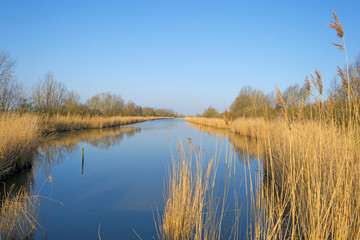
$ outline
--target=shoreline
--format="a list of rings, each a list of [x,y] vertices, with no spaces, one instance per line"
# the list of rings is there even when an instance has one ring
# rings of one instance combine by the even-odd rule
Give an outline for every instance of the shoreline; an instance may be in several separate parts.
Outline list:
[[[132,124],[163,119],[173,119],[169,117],[115,117],[63,116],[58,115],[54,116],[42,115],[27,113],[25,114],[11,113],[0,114],[0,126],[1,128],[0,137],[4,139],[0,145],[0,181],[4,181],[8,178],[31,168],[34,155],[37,151],[38,147],[43,143],[45,137],[54,134],[66,132],[76,131],[117,127],[126,126]]]

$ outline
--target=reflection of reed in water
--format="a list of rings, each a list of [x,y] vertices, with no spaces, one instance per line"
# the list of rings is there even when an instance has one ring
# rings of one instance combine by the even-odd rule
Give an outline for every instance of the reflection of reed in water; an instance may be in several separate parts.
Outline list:
[[[39,159],[43,162],[45,171],[45,172],[50,174],[51,166],[60,164],[64,160],[66,156],[74,152],[75,151],[79,151],[78,143],[85,142],[90,144],[95,147],[103,149],[109,149],[110,147],[119,145],[125,136],[130,137],[141,131],[141,128],[127,127],[116,127],[114,128],[94,129],[81,131],[60,133],[46,138],[43,144],[40,149],[41,153]]]
[[[244,163],[248,163],[249,159],[262,159],[264,155],[263,154],[262,145],[260,141],[262,141],[261,139],[257,139],[251,138],[234,133],[227,130],[226,129],[216,128],[199,124],[188,122],[191,126],[199,129],[202,131],[212,135],[219,136],[217,135],[229,137],[229,139],[235,150],[238,158],[240,162]]]
[[[32,195],[31,192],[34,188],[34,173],[32,168],[10,177],[0,184],[0,239],[35,239],[36,229],[38,225],[36,211],[38,203],[38,195]]]
[[[36,212],[36,207],[38,203],[38,196],[30,194],[35,187],[34,171],[32,167],[24,171],[9,177],[0,183],[0,239],[22,239],[26,237],[26,239],[35,239],[35,234],[37,225]],[[29,161],[33,162],[33,159],[28,159]]]
[[[51,146],[63,146],[67,147],[73,145],[75,145],[80,142],[87,142],[91,144],[96,147],[104,148],[106,149],[112,146],[119,144],[123,138],[124,134],[128,137],[131,137],[135,135],[135,133],[142,131],[140,128],[128,127],[113,127],[115,128],[93,129],[71,132],[60,133],[55,135],[49,136],[44,142],[41,148],[45,148]]]
[[[32,195],[29,191],[24,188],[22,188],[18,191],[13,190],[8,193],[2,196],[0,208],[0,239],[35,239],[36,229],[38,226],[38,224],[36,212],[38,204],[38,195]]]

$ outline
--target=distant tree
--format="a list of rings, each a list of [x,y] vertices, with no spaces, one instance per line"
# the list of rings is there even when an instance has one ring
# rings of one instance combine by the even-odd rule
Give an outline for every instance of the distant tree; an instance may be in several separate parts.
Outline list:
[[[346,72],[346,67],[342,68],[344,69],[338,68],[338,75],[332,83],[330,91],[330,96],[332,96],[333,103],[334,107],[334,114],[338,121],[342,122],[345,115],[347,118],[349,113],[347,108],[349,103],[348,102],[348,82],[347,78],[344,73]],[[356,103],[360,103],[360,54],[354,63],[350,64],[349,70],[351,101],[350,105],[354,108],[352,112],[355,113],[356,109]],[[360,115],[360,112],[356,113]]]
[[[87,100],[86,104],[90,110],[95,111],[100,111],[103,115],[108,116],[112,116],[119,115],[121,114],[124,107],[124,101],[121,97],[120,95],[111,94],[110,92],[105,92],[107,93],[101,93],[94,96],[88,100]]]
[[[156,112],[156,116],[167,117],[176,117],[176,114],[172,111],[174,110],[168,109],[156,109],[155,112]]]
[[[0,111],[13,110],[17,108],[19,100],[19,92],[21,88],[21,85],[16,79],[13,75],[13,70],[15,65],[15,61],[11,60],[10,55],[6,52],[0,52]]]
[[[130,101],[128,101],[128,102],[124,107],[123,111],[122,112],[124,116],[142,116],[143,114],[143,112],[141,106],[136,105],[134,102]]]
[[[32,95],[32,100],[34,107],[34,109],[38,111],[42,111],[51,113],[60,112],[63,108],[65,104],[65,100],[67,99],[68,95],[68,91],[66,87],[63,83],[55,81],[53,73],[50,72],[45,75],[44,79],[39,81],[33,88]]]
[[[64,112],[66,112],[72,114],[78,114],[82,113],[83,108],[80,103],[80,95],[74,91],[70,91],[67,95],[67,98],[65,99],[64,106]]]
[[[31,106],[31,100],[27,95],[27,94],[22,87],[19,90],[18,102],[18,106],[17,109],[22,112],[30,111],[32,109]]]
[[[307,91],[304,86],[302,87],[301,87],[297,84],[293,84],[295,85],[291,85],[284,90],[283,95],[282,93],[285,102],[289,108],[294,107],[293,105],[298,106],[301,102],[302,100],[306,101],[308,97],[308,95]]]
[[[154,109],[149,107],[146,107],[142,109],[143,115],[146,116],[156,116],[155,110]]]
[[[306,115],[310,115],[305,107],[307,100],[309,96],[308,92],[305,87],[305,86],[300,87],[298,84],[293,84],[295,85],[291,85],[284,90],[282,94],[283,98],[284,101],[287,106],[289,119],[296,120],[294,119],[299,118],[298,114],[300,109],[303,108],[306,110],[305,113]],[[280,109],[280,106],[276,105],[276,109]]]
[[[256,117],[263,116],[263,110],[265,105],[269,107],[270,106],[272,101],[270,96],[265,94],[259,90],[254,89],[250,86],[248,86],[241,88],[241,89],[238,96],[235,100],[230,107],[231,116],[234,117]]]
[[[218,111],[213,107],[211,106],[207,108],[202,115],[202,117],[208,118],[212,118],[220,116],[219,115]]]

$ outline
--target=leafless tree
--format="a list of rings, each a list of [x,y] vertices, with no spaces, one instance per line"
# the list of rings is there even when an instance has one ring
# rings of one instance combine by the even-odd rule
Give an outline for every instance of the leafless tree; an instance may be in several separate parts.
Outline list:
[[[0,111],[14,110],[17,106],[18,102],[19,90],[21,89],[21,85],[16,79],[13,74],[13,70],[15,66],[15,61],[11,60],[10,55],[6,52],[0,52]]]
[[[35,110],[40,111],[44,111],[52,113],[60,111],[64,107],[66,100],[68,96],[68,91],[66,87],[63,83],[56,81],[53,73],[50,72],[46,74],[44,79],[39,81],[33,88],[32,95],[32,99]]]
[[[124,101],[121,97],[120,95],[111,94],[110,92],[105,92],[107,93],[101,93],[94,96],[88,100],[87,101],[86,105],[92,110],[97,110],[101,112],[103,114],[107,116],[113,116],[121,114],[121,111],[124,107]]]

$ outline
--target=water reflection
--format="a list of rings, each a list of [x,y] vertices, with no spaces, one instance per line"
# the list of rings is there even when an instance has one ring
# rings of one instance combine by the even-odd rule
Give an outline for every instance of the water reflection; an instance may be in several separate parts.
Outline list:
[[[44,140],[44,144],[40,148],[40,155],[38,158],[40,162],[44,167],[45,173],[50,174],[52,167],[58,165],[64,161],[68,155],[76,151],[79,151],[79,143],[84,142],[89,144],[97,148],[108,150],[111,146],[118,146],[125,137],[130,138],[141,131],[141,128],[129,127],[118,127],[112,128],[96,129],[62,133],[57,135],[51,136]],[[82,169],[84,165],[84,161],[82,161]]]
[[[251,160],[259,159],[263,159],[264,155],[264,151],[261,148],[262,145],[258,142],[258,140],[230,132],[226,129],[221,129],[203,125],[187,122],[192,126],[198,129],[203,132],[205,132],[211,135],[228,137],[230,142],[233,146],[237,154],[238,159],[241,163],[246,164]]]
[[[37,196],[31,196],[32,189],[34,189],[35,183],[34,174],[34,170],[31,168],[10,177],[0,183],[0,195],[1,199],[0,204],[0,239],[21,239],[24,235],[24,231],[26,234],[26,239],[35,239],[36,232],[34,227],[36,224],[36,217]]]
[[[113,146],[118,146],[125,136],[129,139],[142,130],[140,128],[128,127],[116,127],[118,128],[113,128],[90,130],[62,133],[50,136],[45,139],[43,144],[39,149],[24,160],[32,165],[40,165],[44,166],[45,174],[47,176],[51,175],[51,171],[53,167],[60,164],[72,153],[79,150],[79,143],[84,142],[101,149],[108,149]],[[30,195],[35,192],[35,184],[36,172],[35,168],[29,168],[0,182],[0,196],[8,196],[9,200],[15,199],[19,191],[21,190]],[[82,148],[82,175],[84,172],[84,148]],[[29,239],[34,239],[35,235],[32,233],[26,237]],[[0,201],[0,210],[2,207]]]
[[[44,142],[40,150],[45,150],[49,147],[59,146],[69,148],[70,150],[74,147],[80,142],[86,142],[92,145],[92,146],[104,149],[108,149],[113,146],[118,145],[123,140],[124,136],[131,137],[140,132],[142,128],[130,127],[117,127],[113,128],[95,129],[79,131],[62,133],[48,137]]]
[[[182,120],[158,120],[136,124],[135,127],[124,127],[61,133],[47,138],[39,150],[39,156],[35,161],[34,168],[13,178],[13,183],[18,187],[26,185],[28,189],[37,188],[45,198],[41,200],[39,218],[40,226],[36,239],[92,239],[97,237],[97,229],[101,221],[102,238],[113,239],[138,239],[131,229],[135,229],[140,235],[142,239],[152,239],[156,234],[153,222],[153,211],[157,206],[161,212],[164,201],[164,179],[166,179],[166,170],[171,160],[171,150],[166,140],[176,141],[180,138],[192,138],[194,142],[200,142],[207,155],[211,155],[217,145],[213,135],[227,137],[233,146],[239,160],[251,174],[243,174],[241,168],[236,168],[236,176],[240,183],[236,188],[240,188],[238,198],[245,213],[240,218],[242,230],[246,230],[247,215],[246,210],[248,198],[243,187],[249,185],[244,179],[254,176],[256,171],[262,167],[254,160],[260,153],[257,142],[248,138],[220,129],[193,124],[188,124]],[[224,164],[220,163],[219,172],[219,189],[223,189],[221,179]],[[54,177],[55,183],[43,184],[50,175]],[[228,199],[234,199],[231,187]],[[59,205],[57,201],[61,201],[63,205]],[[198,129],[203,132],[200,136]]]

